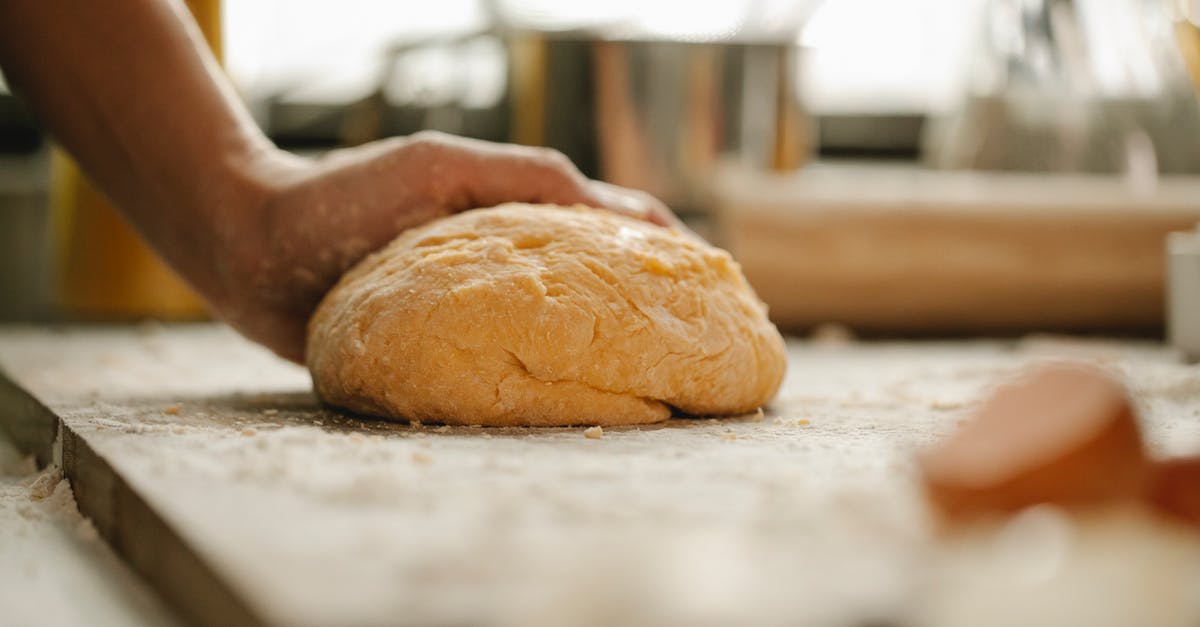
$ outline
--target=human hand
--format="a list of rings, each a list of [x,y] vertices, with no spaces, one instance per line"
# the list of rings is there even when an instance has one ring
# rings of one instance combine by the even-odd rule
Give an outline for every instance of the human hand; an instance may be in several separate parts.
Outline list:
[[[209,299],[218,315],[249,338],[294,361],[302,361],[307,320],[323,295],[348,268],[407,229],[460,211],[510,202],[581,204],[603,208],[668,227],[683,228],[663,204],[647,194],[586,179],[562,154],[551,150],[485,142],[429,132],[333,152],[313,162],[274,152],[249,168],[252,182],[222,217],[222,244],[214,249],[221,289]]]

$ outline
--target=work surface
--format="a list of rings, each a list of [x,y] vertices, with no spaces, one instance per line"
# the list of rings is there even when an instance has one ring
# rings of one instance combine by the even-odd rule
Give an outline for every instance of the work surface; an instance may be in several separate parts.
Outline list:
[[[130,328],[57,330],[13,328],[0,331],[0,365],[11,382],[0,397],[0,425],[42,456],[59,456],[85,516],[165,597],[196,621],[302,625],[451,624],[557,625],[568,624],[1089,624],[1195,624],[1200,617],[1200,547],[1193,535],[1133,511],[1112,511],[1077,520],[1047,509],[948,539],[934,534],[911,463],[913,453],[955,427],[988,389],[1032,361],[1069,357],[1100,363],[1123,375],[1138,399],[1151,450],[1158,455],[1200,452],[1200,368],[1181,364],[1171,352],[1153,344],[1034,338],[1013,342],[908,343],[793,342],[785,387],[766,413],[727,419],[679,419],[651,427],[605,430],[597,440],[582,430],[453,428],[359,419],[321,407],[312,395],[307,374],[216,326]],[[57,450],[50,443],[55,415],[62,423]]]

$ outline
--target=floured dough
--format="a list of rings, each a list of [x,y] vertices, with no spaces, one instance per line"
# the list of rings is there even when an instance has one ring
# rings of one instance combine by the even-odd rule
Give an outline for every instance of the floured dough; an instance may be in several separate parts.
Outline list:
[[[728,253],[673,231],[595,209],[510,204],[458,214],[408,231],[349,271],[320,304],[308,328],[307,360],[317,392],[325,402],[363,414],[462,425],[618,425],[648,423],[668,419],[672,407],[697,415],[728,415],[752,411],[773,397],[786,369],[783,341]]]

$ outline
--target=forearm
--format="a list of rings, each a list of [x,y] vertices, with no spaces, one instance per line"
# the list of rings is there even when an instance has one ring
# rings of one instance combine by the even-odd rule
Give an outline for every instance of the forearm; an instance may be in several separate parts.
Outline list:
[[[663,225],[678,224],[666,208],[649,196],[588,181],[562,154],[543,149],[496,144],[429,134],[335,151],[318,160],[298,160],[277,149],[262,135],[232,91],[178,0],[0,0],[0,67],[58,140],[70,150],[91,178],[122,210],[150,244],[208,300],[215,313],[247,336],[296,361],[302,359],[306,322],[320,298],[347,268],[409,227],[455,212],[512,201],[604,207]]]
[[[217,214],[243,206],[242,196],[254,190],[253,178],[275,152],[238,100],[180,4],[163,0],[122,0],[118,2],[96,2],[89,0],[8,0],[0,3],[0,64],[13,88],[30,103],[52,135],[75,156],[94,183],[119,206],[134,225],[167,260],[211,298],[220,284],[212,248],[228,235],[219,231],[239,222]]]

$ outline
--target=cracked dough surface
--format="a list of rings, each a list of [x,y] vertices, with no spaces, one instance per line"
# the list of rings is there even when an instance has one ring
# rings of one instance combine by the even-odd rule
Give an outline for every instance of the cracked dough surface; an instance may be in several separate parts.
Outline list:
[[[785,372],[784,342],[729,254],[689,236],[596,209],[510,204],[455,215],[408,231],[349,271],[322,301],[308,327],[307,359],[317,393],[325,402],[363,414],[461,425],[532,426],[643,424],[668,419],[673,408],[697,415],[731,415],[752,411],[773,397]]]

